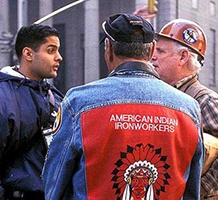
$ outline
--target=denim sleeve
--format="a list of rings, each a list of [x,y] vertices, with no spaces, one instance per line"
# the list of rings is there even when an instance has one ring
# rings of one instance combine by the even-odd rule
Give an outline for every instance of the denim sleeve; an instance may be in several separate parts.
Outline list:
[[[201,173],[203,165],[204,157],[204,146],[202,141],[202,137],[199,137],[199,140],[198,145],[193,158],[191,162],[189,170],[190,170],[190,173],[187,181],[186,188],[185,190],[183,199],[186,200],[195,200],[200,199],[200,183]]]
[[[44,185],[45,193],[45,199],[47,200],[70,199],[69,196],[73,197],[73,193],[70,185],[72,174],[75,168],[75,163],[77,154],[74,150],[72,143],[74,135],[74,122],[72,114],[68,110],[65,104],[62,103],[59,111],[61,116],[58,123],[59,123],[57,130],[54,134],[53,139],[49,147],[48,153],[46,159],[42,175]],[[68,197],[65,195],[69,195]]]

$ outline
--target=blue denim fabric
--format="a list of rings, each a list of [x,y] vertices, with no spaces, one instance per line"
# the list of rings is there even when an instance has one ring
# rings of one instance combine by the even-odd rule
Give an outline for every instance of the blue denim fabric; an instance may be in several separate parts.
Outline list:
[[[185,113],[195,124],[198,131],[198,140],[196,149],[192,159],[183,176],[186,183],[184,194],[180,199],[199,199],[200,189],[200,176],[202,168],[204,150],[202,140],[202,135],[200,125],[200,109],[198,103],[189,96],[170,86],[157,78],[146,70],[128,69],[119,71],[106,78],[78,87],[69,90],[66,95],[61,105],[61,122],[60,127],[55,134],[48,153],[43,172],[43,180],[45,188],[46,200],[71,199],[80,200],[88,198],[88,192],[86,176],[86,159],[83,146],[81,124],[81,114],[88,111],[98,108],[102,108],[109,105],[128,104],[139,104],[158,105]],[[99,199],[107,199],[107,196],[102,197],[99,193]],[[138,63],[128,63],[130,66]]]

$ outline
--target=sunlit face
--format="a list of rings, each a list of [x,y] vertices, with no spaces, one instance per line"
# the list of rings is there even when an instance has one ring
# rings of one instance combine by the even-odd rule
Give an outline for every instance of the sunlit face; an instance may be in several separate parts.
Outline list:
[[[169,84],[173,85],[174,84],[179,80],[176,79],[176,75],[178,74],[178,69],[179,58],[178,54],[175,50],[175,43],[171,40],[163,38],[165,37],[160,37],[158,40],[156,47],[156,49],[153,56],[152,61],[156,71],[160,76],[162,80]]]
[[[32,62],[30,68],[30,73],[29,78],[36,80],[40,80],[46,78],[54,78],[57,76],[57,72],[59,67],[59,63],[62,59],[62,58],[59,52],[60,42],[58,37],[54,36],[50,36],[46,38],[47,42],[42,44],[36,52],[32,50],[33,56]]]

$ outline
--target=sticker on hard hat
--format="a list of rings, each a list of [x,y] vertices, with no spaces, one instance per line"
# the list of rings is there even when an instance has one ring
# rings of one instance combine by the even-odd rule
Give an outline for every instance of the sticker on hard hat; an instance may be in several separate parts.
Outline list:
[[[182,36],[183,34],[183,39],[186,43],[191,44],[192,44],[196,43],[198,39],[198,36],[197,32],[193,29],[189,28],[185,30],[184,29]]]

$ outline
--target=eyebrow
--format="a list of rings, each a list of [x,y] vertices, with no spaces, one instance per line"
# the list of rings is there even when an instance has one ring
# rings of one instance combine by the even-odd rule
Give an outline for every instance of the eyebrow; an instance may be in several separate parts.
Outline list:
[[[166,51],[165,49],[160,47],[156,47],[156,50],[163,52],[167,52]]]
[[[47,47],[47,48],[51,47],[56,48],[60,48],[58,46],[53,44],[49,44]]]

